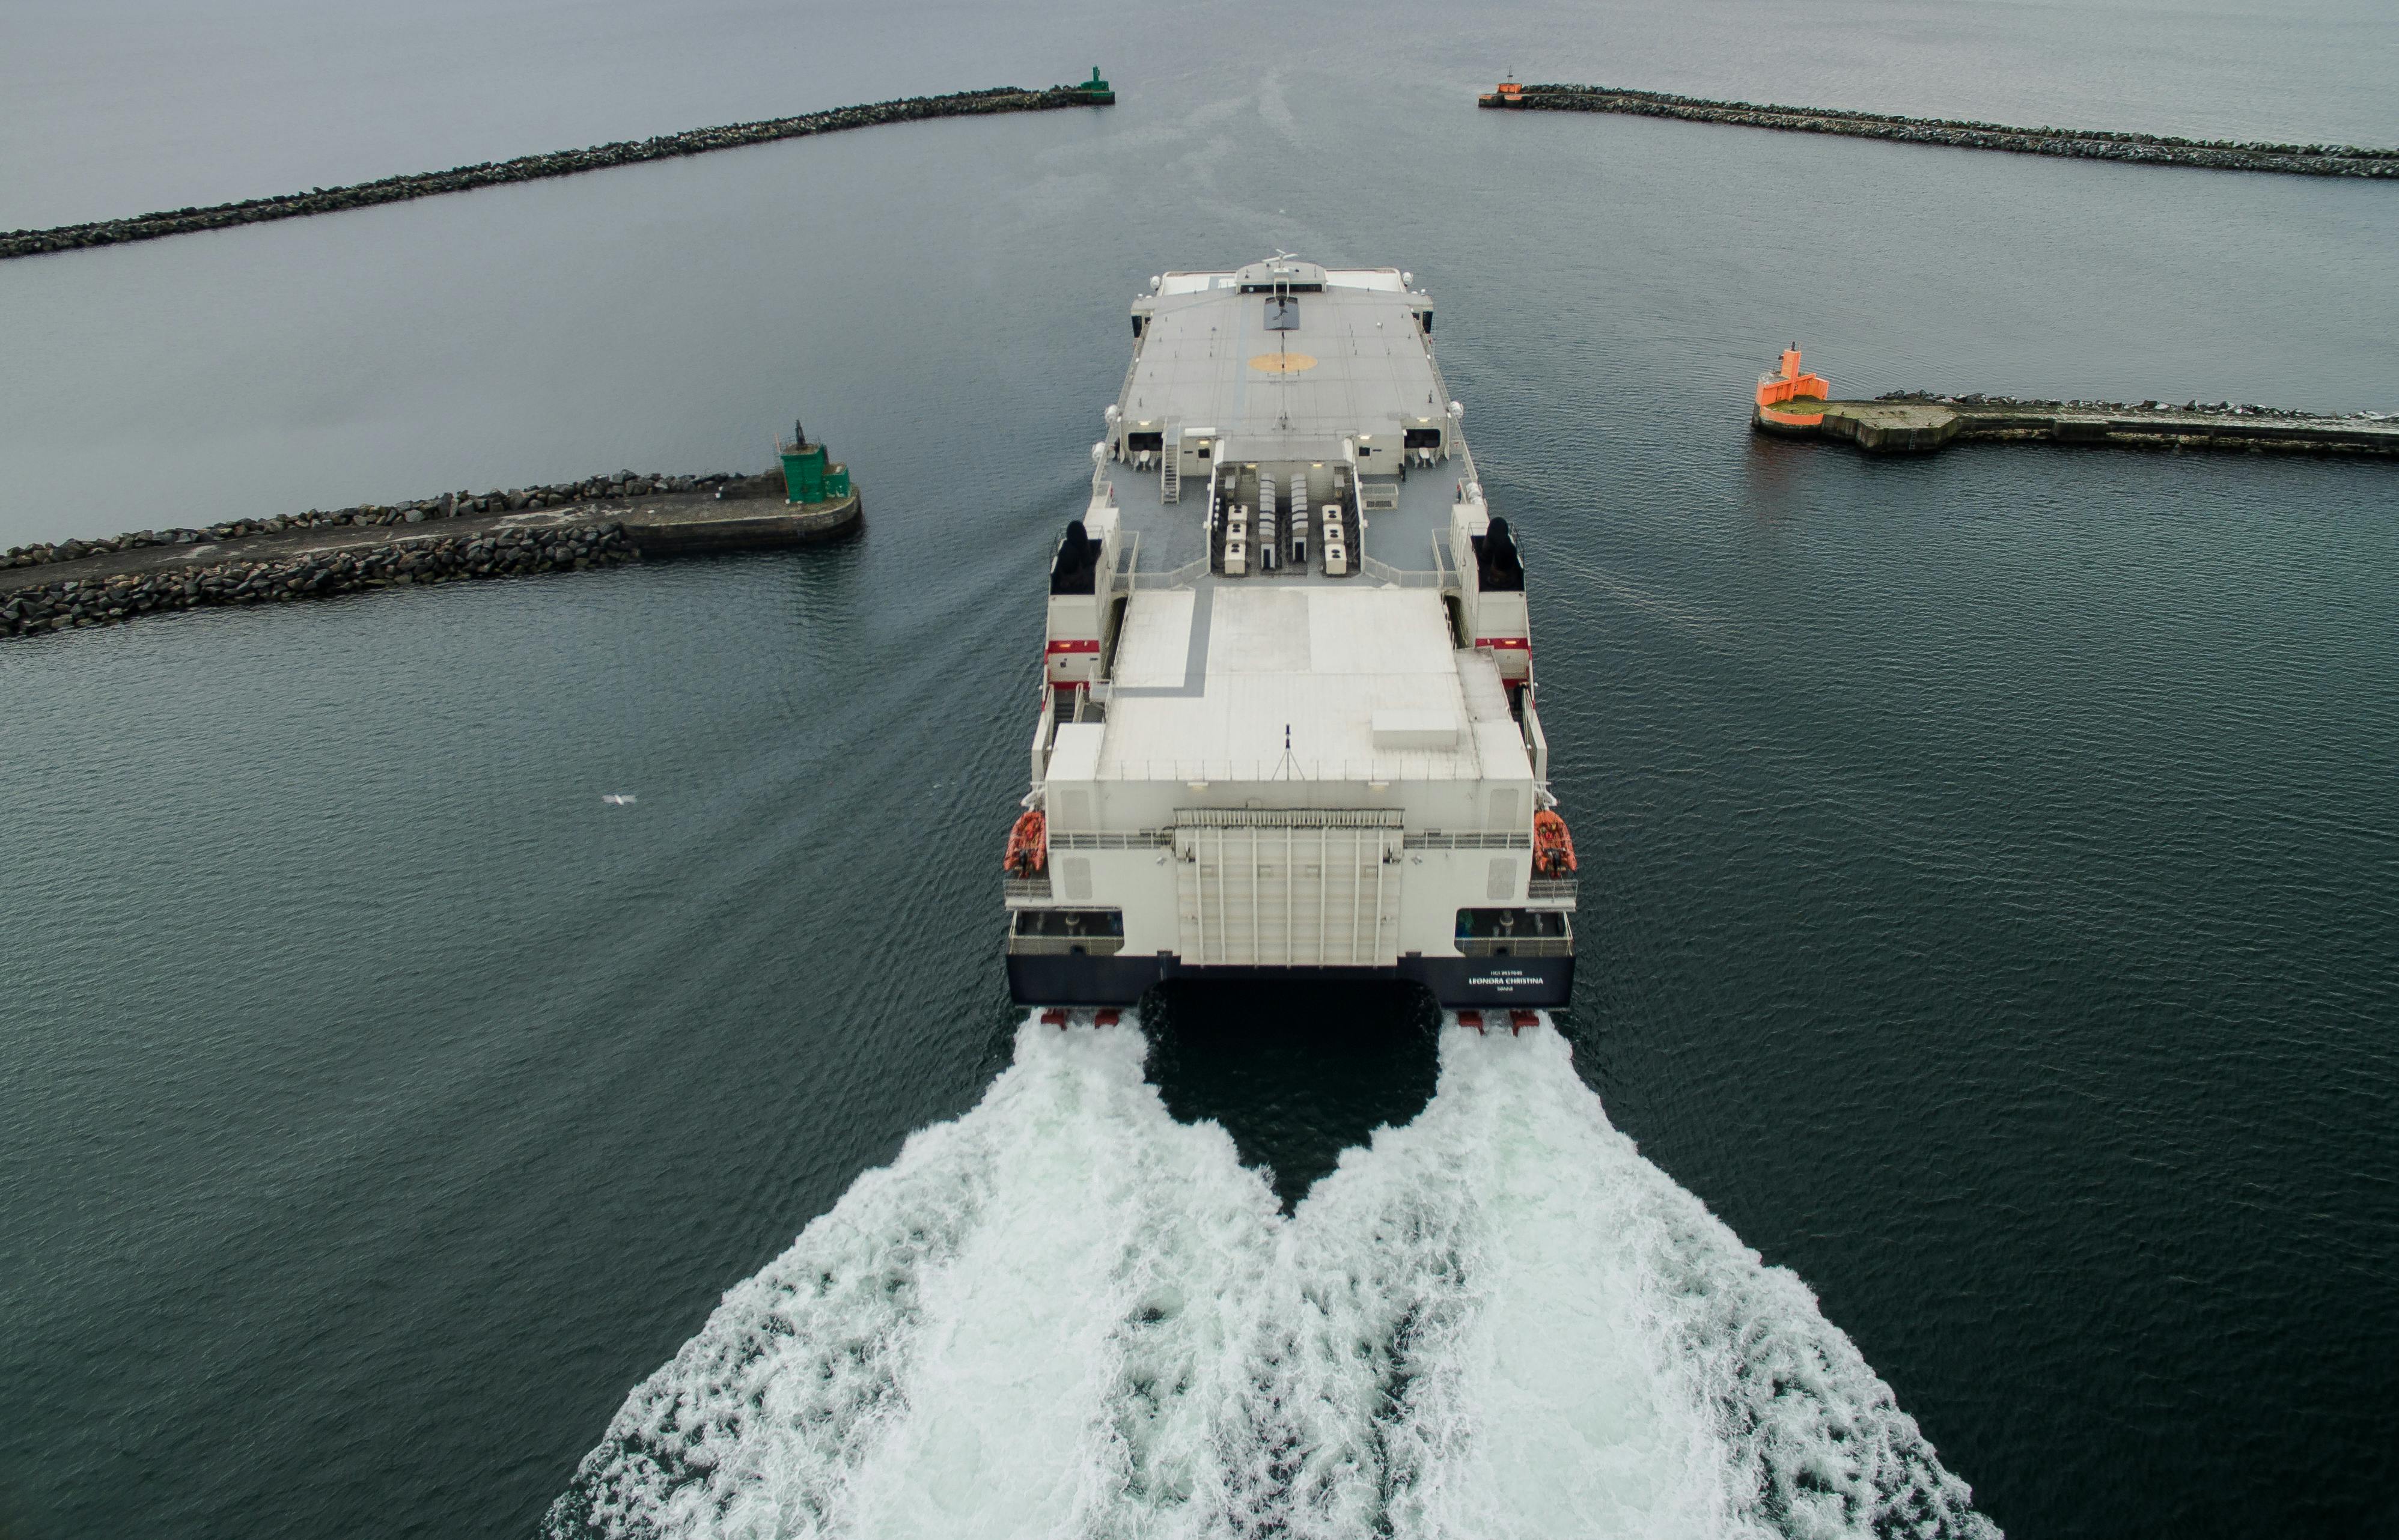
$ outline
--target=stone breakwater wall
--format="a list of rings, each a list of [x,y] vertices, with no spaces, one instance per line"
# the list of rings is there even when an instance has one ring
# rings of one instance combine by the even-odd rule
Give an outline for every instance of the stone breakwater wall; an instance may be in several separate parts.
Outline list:
[[[1846,439],[1869,454],[1911,454],[1935,452],[1954,442],[2055,443],[2175,452],[2196,451],[2362,456],[2399,465],[2399,416],[2367,412],[2334,417],[2262,406],[2196,402],[2178,407],[2151,400],[2136,404],[2015,398],[1975,393],[1946,395],[1904,390],[1866,400],[1825,400],[1818,425],[1778,424],[1752,414],[1758,430],[1782,437]]]
[[[2399,178],[2399,150],[2342,145],[2206,141],[2100,130],[2019,128],[1972,121],[1911,117],[1849,111],[1715,101],[1652,92],[1571,85],[1541,85],[1524,88],[1521,103],[1525,109],[1611,113],[1996,151],[2211,169],[2362,178]]]
[[[2350,424],[2378,426],[2399,424],[2399,414],[2365,411],[2335,415],[2264,405],[2190,400],[2179,406],[2148,399],[2135,404],[2092,399],[2062,400],[1981,393],[1945,394],[1916,390],[1888,392],[1875,399],[1877,402],[1904,402],[1999,410],[2093,411],[2118,413],[2137,412],[2165,414],[2184,413],[2212,417],[2257,418],[2265,421],[2338,425]]]
[[[555,528],[516,528],[300,555],[283,560],[235,560],[190,570],[119,574],[98,580],[64,580],[0,595],[0,637],[17,637],[120,623],[153,613],[193,608],[291,602],[361,589],[575,570],[622,563],[638,555],[619,523]]]
[[[190,208],[68,226],[0,233],[0,259],[36,255],[342,210],[497,185],[866,127],[936,118],[1048,110],[1093,104],[1091,95],[1063,87],[1039,91],[1004,87],[942,96],[909,98],[690,131],[432,172],[396,176],[367,182],[202,208]]]
[[[695,476],[664,476],[626,470],[578,481],[481,493],[461,491],[395,505],[373,505],[225,521],[202,528],[148,530],[92,540],[75,539],[17,546],[0,554],[0,570],[76,561],[87,557],[161,547],[188,546],[294,530],[416,524],[437,520],[554,507],[605,499],[670,494],[716,493],[745,479],[722,473]]]

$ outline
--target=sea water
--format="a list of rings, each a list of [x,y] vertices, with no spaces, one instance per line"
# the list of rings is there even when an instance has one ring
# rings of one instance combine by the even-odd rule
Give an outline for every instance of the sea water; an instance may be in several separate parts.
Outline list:
[[[1138,1024],[1060,1029],[1030,1020],[1017,1030],[1014,1062],[968,1114],[915,1134],[892,1166],[868,1173],[777,1261],[728,1292],[701,1332],[631,1395],[547,1520],[549,1534],[798,1535],[1423,1536],[1995,1535],[1997,1532],[1800,1280],[1760,1259],[1610,1125],[1557,1033],[1443,1031],[1438,1090],[1414,1122],[1378,1130],[1287,1216],[1219,1126],[1176,1122],[1142,1075],[1146,1047]]]

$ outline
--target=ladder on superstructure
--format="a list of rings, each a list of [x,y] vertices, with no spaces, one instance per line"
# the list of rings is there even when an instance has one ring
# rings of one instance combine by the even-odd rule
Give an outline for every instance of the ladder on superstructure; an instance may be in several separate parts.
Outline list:
[[[1179,466],[1182,430],[1176,427],[1164,438],[1161,468],[1161,501],[1165,504],[1179,504],[1180,480]]]

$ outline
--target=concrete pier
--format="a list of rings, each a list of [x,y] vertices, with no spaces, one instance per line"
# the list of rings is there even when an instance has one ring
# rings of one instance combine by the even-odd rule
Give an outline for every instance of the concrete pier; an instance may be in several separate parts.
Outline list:
[[[2040,442],[2161,450],[2295,453],[2375,457],[2399,461],[2399,418],[2320,416],[2255,408],[2034,401],[1986,397],[1945,398],[1901,396],[1870,400],[1826,400],[1820,403],[1821,424],[1796,427],[1753,418],[1759,430],[1782,437],[1846,439],[1869,454],[1928,453],[1956,442]]]
[[[454,493],[429,505],[270,520],[253,534],[177,529],[121,537],[77,555],[78,543],[20,549],[0,565],[0,639],[112,624],[177,609],[291,601],[379,588],[569,571],[678,555],[793,547],[840,538],[862,523],[862,499],[856,491],[830,502],[796,505],[785,502],[780,473],[750,478],[623,479],[597,495],[551,500],[546,493],[488,494],[499,507],[454,515]]]

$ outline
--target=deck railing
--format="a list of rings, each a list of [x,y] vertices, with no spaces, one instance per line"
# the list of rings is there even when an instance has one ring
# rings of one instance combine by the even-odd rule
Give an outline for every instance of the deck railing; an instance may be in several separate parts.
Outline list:
[[[1113,955],[1121,951],[1125,939],[1120,936],[1100,935],[1078,936],[1058,935],[1020,935],[1011,930],[1007,939],[1007,950],[1010,954],[1056,956],[1080,954],[1098,956]]]
[[[1573,938],[1569,935],[1558,937],[1525,936],[1514,937],[1458,938],[1456,943],[1461,954],[1471,957],[1510,956],[1538,957],[1573,955]]]
[[[1361,555],[1359,559],[1360,571],[1379,581],[1395,587],[1435,588],[1443,587],[1443,574],[1438,572],[1412,572],[1399,568],[1370,556]]]
[[[1210,566],[1209,559],[1204,556],[1176,568],[1158,573],[1133,572],[1130,585],[1134,589],[1172,588],[1189,585],[1206,574]]]

